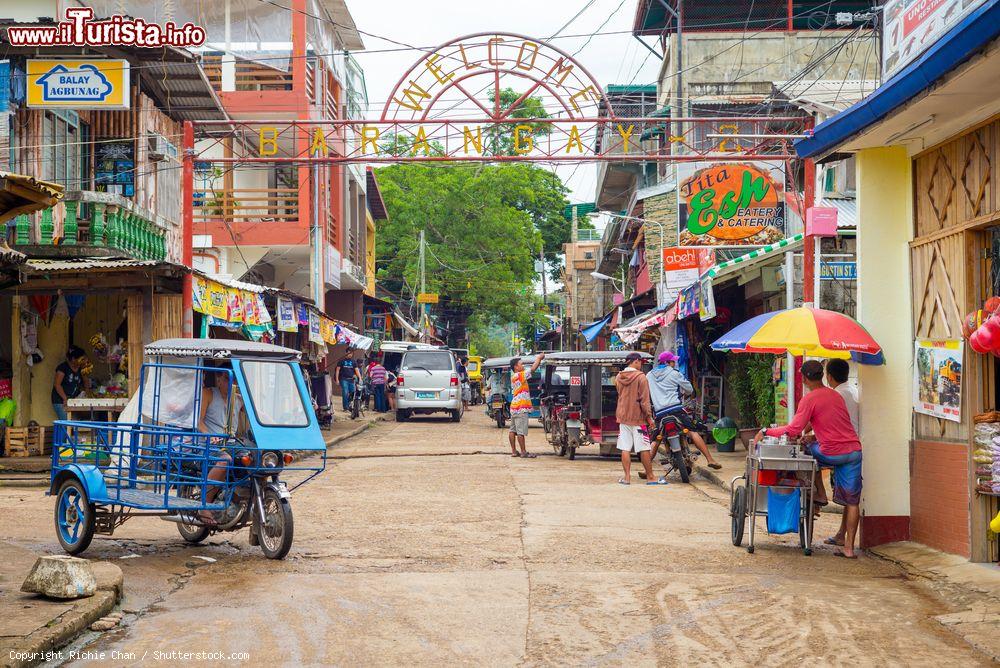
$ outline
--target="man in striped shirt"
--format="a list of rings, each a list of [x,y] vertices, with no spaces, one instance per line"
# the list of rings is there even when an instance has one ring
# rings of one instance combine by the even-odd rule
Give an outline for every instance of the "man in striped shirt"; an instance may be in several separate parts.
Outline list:
[[[388,410],[386,391],[386,386],[388,378],[388,373],[384,366],[376,359],[374,363],[369,367],[368,374],[371,383],[375,401],[375,411],[383,413]]]
[[[525,441],[528,432],[529,418],[533,408],[530,394],[529,379],[537,370],[545,356],[545,353],[539,353],[529,371],[526,371],[524,365],[518,356],[511,360],[511,383],[512,397],[510,410],[511,414],[511,425],[509,431],[509,442],[511,449],[511,457],[535,458],[536,455],[527,452]],[[519,453],[516,445],[520,446]]]

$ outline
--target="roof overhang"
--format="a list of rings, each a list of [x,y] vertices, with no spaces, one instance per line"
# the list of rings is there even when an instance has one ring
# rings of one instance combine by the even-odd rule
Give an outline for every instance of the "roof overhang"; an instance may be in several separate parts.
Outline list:
[[[0,172],[0,224],[20,215],[31,213],[51,207],[61,200],[64,194],[64,187],[59,184],[38,180],[33,177],[15,174]]]
[[[323,7],[329,13],[335,33],[339,37],[343,49],[350,51],[357,51],[366,48],[345,0],[322,0]]]
[[[368,207],[371,212],[372,216],[375,220],[387,220],[388,216],[386,208],[374,170],[369,166],[366,170],[366,195]]]
[[[866,148],[906,144],[914,153],[940,142],[979,122],[995,115],[997,97],[1000,92],[1000,78],[997,73],[1000,62],[1000,0],[989,0],[960,21],[920,56],[902,69],[870,95],[843,112],[818,125],[810,137],[795,142],[796,150],[801,157],[822,158],[833,152],[852,152]]]

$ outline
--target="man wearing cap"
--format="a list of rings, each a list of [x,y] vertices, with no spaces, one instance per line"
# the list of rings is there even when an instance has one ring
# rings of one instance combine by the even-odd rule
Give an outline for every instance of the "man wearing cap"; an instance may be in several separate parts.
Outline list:
[[[692,394],[694,390],[692,385],[688,380],[675,366],[679,358],[673,352],[665,351],[658,356],[658,364],[647,375],[652,405],[657,421],[668,415],[676,416],[683,428],[688,430],[688,434],[696,447],[705,457],[709,467],[715,469],[722,469],[721,465],[716,462],[702,437],[698,432],[696,423],[683,407],[680,394]],[[656,457],[657,443],[651,456]]]
[[[636,352],[631,352],[626,357],[626,367],[616,376],[614,381],[618,394],[616,417],[619,427],[617,447],[621,454],[624,477],[619,479],[619,484],[628,485],[630,481],[631,455],[633,451],[638,454],[645,470],[643,477],[648,480],[647,484],[667,484],[662,478],[658,481],[653,479],[651,448],[648,428],[653,422],[648,383],[641,371],[642,355]]]

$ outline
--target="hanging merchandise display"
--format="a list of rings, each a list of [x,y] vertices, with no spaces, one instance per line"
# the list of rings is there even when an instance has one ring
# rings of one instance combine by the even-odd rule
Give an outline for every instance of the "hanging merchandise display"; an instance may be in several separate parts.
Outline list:
[[[218,326],[233,331],[242,331],[249,339],[257,341],[273,337],[272,319],[260,294],[240,287],[226,286],[205,277],[195,276],[193,283],[193,310],[206,316],[203,327]],[[279,325],[281,312],[281,299],[279,296]],[[297,331],[297,323],[292,330]]]
[[[277,301],[277,327],[279,332],[289,332],[294,333],[298,331],[298,321],[295,302],[290,298],[278,296]]]
[[[975,416],[975,429],[973,459],[975,469],[976,491],[981,494],[1000,496],[1000,420],[1000,416],[994,410],[987,413]]]
[[[681,320],[699,314],[700,308],[700,296],[701,288],[700,283],[695,283],[680,291],[677,298],[677,318]]]
[[[321,345],[325,343],[321,334],[320,315],[317,311],[310,309],[308,314],[309,330],[309,341],[318,345]]]

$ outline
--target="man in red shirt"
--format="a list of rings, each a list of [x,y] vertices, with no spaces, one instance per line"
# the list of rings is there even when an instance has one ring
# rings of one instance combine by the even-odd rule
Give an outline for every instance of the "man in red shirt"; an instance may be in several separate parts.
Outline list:
[[[854,542],[860,518],[860,499],[862,487],[862,446],[851,422],[847,406],[841,394],[823,384],[824,365],[817,361],[811,360],[804,363],[801,368],[803,384],[809,390],[802,399],[791,422],[786,426],[760,430],[757,436],[757,441],[765,435],[797,437],[810,425],[818,441],[805,447],[806,452],[814,457],[821,466],[833,468],[834,502],[844,506],[846,529],[843,550],[835,553],[839,556],[855,559]]]

